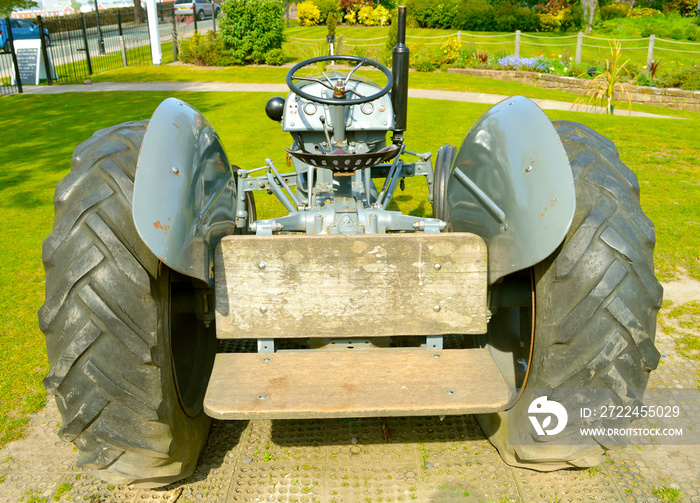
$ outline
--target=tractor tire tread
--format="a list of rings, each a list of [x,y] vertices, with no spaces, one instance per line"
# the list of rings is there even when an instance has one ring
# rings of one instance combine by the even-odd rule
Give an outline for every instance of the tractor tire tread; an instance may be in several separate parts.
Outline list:
[[[80,464],[96,468],[104,479],[120,484],[138,481],[142,487],[157,487],[186,476],[193,470],[196,457],[184,466],[174,445],[174,434],[167,418],[174,396],[162,387],[172,386],[171,369],[156,337],[159,322],[156,304],[158,261],[142,243],[131,218],[133,183],[139,147],[147,125],[146,121],[128,123],[99,131],[75,149],[71,171],[57,187],[55,198],[56,217],[53,231],[44,242],[43,255],[47,273],[46,300],[39,312],[40,327],[46,336],[50,370],[44,380],[47,391],[56,395],[58,408],[64,419],[58,435],[78,446]]]
[[[534,267],[536,287],[536,330],[527,388],[552,389],[552,396],[568,410],[576,410],[572,388],[601,388],[606,390],[604,399],[627,405],[641,404],[635,390],[645,388],[651,371],[658,365],[660,355],[654,344],[657,313],[662,301],[662,289],[653,272],[654,227],[640,208],[636,175],[620,161],[618,151],[611,142],[589,128],[567,121],[555,121],[554,125],[561,138],[571,164],[576,188],[576,212],[569,233],[560,247],[548,258]],[[597,464],[606,450],[616,447],[610,439],[601,438],[593,445],[552,445],[551,438],[537,436],[537,445],[510,445],[497,430],[493,418],[485,418],[482,423],[504,458],[511,464],[543,471]],[[528,404],[521,400],[509,411],[507,421],[527,422]],[[578,427],[568,428],[556,437],[559,444],[563,436],[578,435]]]

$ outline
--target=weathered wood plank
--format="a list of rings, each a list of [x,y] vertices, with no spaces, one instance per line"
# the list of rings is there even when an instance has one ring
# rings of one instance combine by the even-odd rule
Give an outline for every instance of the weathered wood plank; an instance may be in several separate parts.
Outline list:
[[[217,355],[204,403],[205,413],[218,419],[285,419],[422,415],[444,415],[493,412],[504,409],[509,399],[509,389],[487,349],[449,350],[382,349],[366,351],[347,350],[264,353],[225,353]]]
[[[466,334],[484,333],[486,329],[487,258],[486,245],[480,237],[466,233],[443,234],[400,234],[347,236],[337,235],[231,236],[222,240],[215,253],[216,305],[217,337],[222,338],[298,338],[313,337]]]

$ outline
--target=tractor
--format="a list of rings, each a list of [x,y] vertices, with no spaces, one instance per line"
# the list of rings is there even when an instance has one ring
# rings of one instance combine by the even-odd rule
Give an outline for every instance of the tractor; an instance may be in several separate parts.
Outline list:
[[[179,99],[167,98],[148,121],[126,123],[98,131],[75,149],[70,173],[56,186],[54,228],[43,244],[47,296],[38,317],[46,339],[50,369],[43,383],[55,397],[63,419],[59,435],[76,446],[80,465],[93,466],[106,481],[156,488],[191,475],[207,439],[212,420],[301,419],[475,414],[484,432],[508,464],[542,470],[593,466],[621,442],[615,438],[575,438],[582,424],[607,424],[603,419],[575,417],[587,389],[594,391],[586,407],[637,404],[660,355],[654,345],[656,317],[663,295],[653,269],[654,226],[641,210],[637,177],[621,160],[613,143],[583,124],[550,120],[533,101],[516,95],[493,106],[470,128],[460,147],[443,145],[435,155],[410,151],[404,137],[407,125],[409,50],[405,44],[406,8],[401,6],[391,71],[380,63],[356,56],[337,55],[312,58],[296,65],[287,73],[288,96],[270,98],[265,111],[293,140],[287,151],[290,169],[280,169],[268,158],[260,168],[244,169],[231,163],[212,125],[199,111]],[[425,179],[434,214],[430,218],[388,209],[396,191],[410,176]],[[532,407],[555,401],[568,411],[568,427],[545,428],[551,418],[535,425]],[[288,214],[258,220],[253,197],[257,191],[276,195]],[[304,68],[331,61],[334,68],[314,75]],[[362,68],[372,68],[386,84],[376,84]]]

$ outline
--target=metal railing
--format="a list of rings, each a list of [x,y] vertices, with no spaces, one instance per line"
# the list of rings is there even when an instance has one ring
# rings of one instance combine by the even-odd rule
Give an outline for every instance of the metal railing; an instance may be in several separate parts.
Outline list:
[[[44,19],[36,18],[40,27],[46,28],[51,35],[51,42],[49,52],[55,68],[58,79],[61,83],[82,82],[93,74],[129,65],[142,65],[151,63],[149,40],[149,29],[145,19],[136,19],[132,10],[107,10],[96,13],[86,13],[70,16],[53,17]],[[173,11],[163,9],[171,16]]]
[[[125,66],[150,65],[152,61],[150,48],[149,29],[144,12],[143,19],[137,19],[132,8],[103,10],[67,16],[62,16],[43,18],[39,15],[34,21],[39,26],[41,58],[39,63],[46,66],[42,72],[47,84],[83,82],[93,74],[110,70]],[[9,41],[9,52],[0,47],[0,95],[22,93],[21,79],[14,78],[20,70],[17,66],[17,51],[14,44]],[[158,4],[159,29],[164,37],[170,37],[173,23],[172,3]],[[10,26],[10,20],[6,19],[6,26]]]
[[[19,71],[18,61],[11,30],[8,29],[7,38],[7,46],[10,50],[5,52],[3,47],[0,47],[0,96],[18,93],[22,93],[22,86]],[[0,22],[0,29],[4,30],[5,28],[10,26],[10,19],[6,17],[4,26]]]

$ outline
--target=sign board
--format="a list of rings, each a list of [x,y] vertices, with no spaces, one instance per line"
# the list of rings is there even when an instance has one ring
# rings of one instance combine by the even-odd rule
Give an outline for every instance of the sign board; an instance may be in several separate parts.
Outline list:
[[[41,79],[46,79],[46,68],[41,48],[41,41],[38,39],[30,39],[26,40],[15,40],[14,45],[18,63],[20,80],[23,85],[28,84],[38,85]],[[49,61],[52,78],[57,79],[56,72],[49,53]],[[16,77],[14,67],[12,73],[12,85],[16,85]]]

